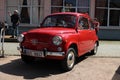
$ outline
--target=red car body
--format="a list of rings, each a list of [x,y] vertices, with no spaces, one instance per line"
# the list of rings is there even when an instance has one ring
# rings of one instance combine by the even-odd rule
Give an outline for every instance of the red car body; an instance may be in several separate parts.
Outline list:
[[[64,69],[66,70],[70,70],[74,67],[75,57],[78,57],[85,54],[90,51],[94,54],[96,53],[97,47],[99,44],[98,40],[98,36],[96,34],[95,29],[92,24],[93,24],[91,19],[88,14],[77,13],[67,12],[64,12],[60,13],[55,13],[50,15],[46,17],[40,27],[41,28],[34,29],[27,32],[25,32],[19,37],[18,36],[18,41],[20,38],[20,50],[22,59],[26,62],[30,62],[32,60],[36,57],[38,57],[48,59],[53,59],[60,60],[64,61],[61,63],[64,65]],[[57,23],[58,21],[56,20],[61,20],[61,22],[58,26]],[[80,28],[81,26],[85,28]],[[22,35],[22,40],[21,42],[21,37]]]

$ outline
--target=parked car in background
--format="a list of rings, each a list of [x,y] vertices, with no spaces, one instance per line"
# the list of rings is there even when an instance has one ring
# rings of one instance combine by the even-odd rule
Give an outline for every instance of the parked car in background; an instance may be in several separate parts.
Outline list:
[[[60,13],[55,13],[47,16],[43,21],[40,27],[41,28],[34,29],[27,32],[25,32],[20,35],[19,34],[18,40],[20,43],[20,48],[19,48],[21,55],[22,60],[27,63],[30,63],[36,59],[34,58],[52,59],[57,60],[61,60],[61,63],[63,70],[69,71],[70,70],[74,67],[75,63],[76,57],[79,57],[89,52],[92,54],[96,54],[97,50],[99,44],[98,37],[96,34],[95,29],[93,26],[94,22],[93,24],[92,21],[88,14],[77,13],[69,12],[62,12]]]

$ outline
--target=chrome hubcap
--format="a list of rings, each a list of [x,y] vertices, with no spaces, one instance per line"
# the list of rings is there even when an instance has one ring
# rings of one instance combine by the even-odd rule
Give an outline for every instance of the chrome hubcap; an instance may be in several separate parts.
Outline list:
[[[97,44],[95,44],[94,49],[94,53],[97,53]]]
[[[73,67],[74,63],[74,58],[75,60],[74,53],[72,51],[68,54],[67,63],[69,68]]]

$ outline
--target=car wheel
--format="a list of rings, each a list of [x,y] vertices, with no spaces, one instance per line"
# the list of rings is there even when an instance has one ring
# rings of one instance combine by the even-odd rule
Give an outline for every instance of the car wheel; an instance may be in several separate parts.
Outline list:
[[[91,50],[91,54],[94,55],[97,53],[98,47],[97,43],[94,44],[94,48],[95,49]]]
[[[21,54],[21,58],[23,62],[24,61],[26,63],[32,63],[35,59],[35,58],[30,56],[24,55]]]
[[[69,48],[67,52],[67,54],[65,58],[62,62],[62,66],[63,70],[68,71],[72,70],[73,66],[74,68],[75,60],[75,55],[76,53],[74,49],[73,48]]]

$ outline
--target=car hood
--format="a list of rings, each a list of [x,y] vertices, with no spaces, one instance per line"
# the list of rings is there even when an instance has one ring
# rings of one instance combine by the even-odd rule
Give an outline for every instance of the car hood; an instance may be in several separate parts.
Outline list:
[[[63,28],[37,28],[39,29],[34,29],[29,31],[25,33],[22,33],[25,35],[25,39],[23,43],[21,44],[25,45],[23,46],[28,48],[31,49],[36,49],[36,46],[31,47],[31,45],[33,45],[32,41],[38,41],[39,44],[37,45],[41,45],[41,47],[47,47],[47,46],[52,44],[52,41],[53,37],[57,35],[65,37],[64,36],[64,35],[73,34],[75,33],[75,29]],[[40,48],[40,46],[38,47]]]
[[[60,34],[64,34],[75,33],[75,29],[71,28],[37,28],[39,29],[34,29],[27,32],[29,35],[29,33],[33,34],[31,33],[42,34],[46,34],[53,35]]]

